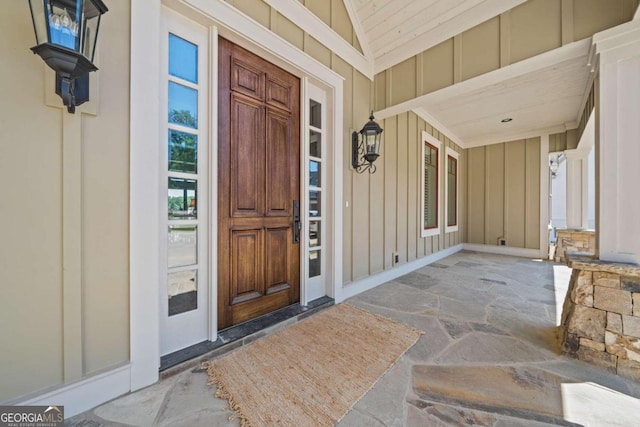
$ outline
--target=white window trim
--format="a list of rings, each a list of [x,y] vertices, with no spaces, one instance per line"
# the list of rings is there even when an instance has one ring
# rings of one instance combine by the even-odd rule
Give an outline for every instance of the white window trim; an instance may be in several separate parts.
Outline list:
[[[422,131],[421,146],[421,160],[420,164],[421,172],[421,184],[420,188],[421,196],[421,212],[420,221],[421,237],[428,237],[440,234],[442,226],[442,218],[441,214],[442,210],[442,166],[442,143],[437,139],[425,131]],[[437,226],[432,229],[424,229],[425,200],[424,199],[425,173],[424,167],[425,147],[425,142],[426,142],[438,149],[437,164],[438,177],[437,194]]]
[[[460,179],[459,166],[459,159],[460,153],[446,146],[445,153],[445,166],[444,175],[447,179],[443,180],[444,186],[444,210],[445,232],[446,233],[459,231],[459,213],[460,209],[459,202],[459,183]],[[448,157],[450,156],[456,160],[456,225],[452,226],[448,226],[448,198],[449,194],[448,177]]]

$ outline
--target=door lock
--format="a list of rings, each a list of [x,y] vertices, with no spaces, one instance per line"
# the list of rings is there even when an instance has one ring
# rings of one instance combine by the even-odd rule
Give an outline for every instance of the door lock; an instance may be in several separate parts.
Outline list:
[[[300,209],[299,200],[294,200],[293,203],[293,243],[300,243],[300,235],[302,228],[300,217]]]

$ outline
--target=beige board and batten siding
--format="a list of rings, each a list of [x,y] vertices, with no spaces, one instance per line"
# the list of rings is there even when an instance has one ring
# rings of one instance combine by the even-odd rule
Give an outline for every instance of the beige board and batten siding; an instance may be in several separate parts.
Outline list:
[[[410,262],[456,245],[462,243],[465,206],[466,177],[463,170],[465,159],[462,149],[443,134],[412,112],[408,112],[384,119],[380,124],[384,129],[381,152],[381,161],[375,174],[369,177],[360,178],[371,181],[372,190],[369,195],[369,203],[371,223],[368,229],[361,230],[376,238],[375,245],[382,244],[380,249],[374,250],[372,245],[369,260],[370,275],[394,267],[393,254],[398,253],[400,263]],[[421,237],[422,220],[421,215],[422,192],[421,181],[423,130],[442,142],[439,184],[440,190],[444,195],[445,175],[445,148],[448,147],[460,153],[459,166],[459,227],[458,231],[445,233],[444,228],[444,198],[439,207],[441,221],[439,234],[428,237]],[[360,261],[364,267],[366,259]],[[355,204],[354,209],[360,210]]]
[[[497,245],[500,238],[505,238],[506,246],[518,248],[540,249],[540,137],[526,139],[472,148],[464,150],[466,161],[466,210],[467,225],[466,232],[466,242],[474,244]]]
[[[6,66],[0,67],[0,79],[5,82],[0,110],[0,180],[4,183],[0,214],[3,225],[0,249],[0,339],[3,343],[0,359],[0,401],[11,401],[32,393],[69,383],[127,362],[129,358],[128,200],[129,195],[129,1],[110,2],[100,30],[101,40],[95,57],[99,71],[92,75],[91,101],[79,107],[75,115],[68,115],[54,89],[54,74],[30,48],[36,44],[28,4],[21,2],[5,2],[0,19],[3,36],[0,40],[0,53]]]
[[[631,20],[637,7],[636,0],[529,0],[494,18],[490,19],[379,73],[375,77],[376,94],[382,95],[382,86],[390,86],[393,96],[376,96],[375,110],[381,110],[457,83],[560,47],[591,36],[595,33]]]

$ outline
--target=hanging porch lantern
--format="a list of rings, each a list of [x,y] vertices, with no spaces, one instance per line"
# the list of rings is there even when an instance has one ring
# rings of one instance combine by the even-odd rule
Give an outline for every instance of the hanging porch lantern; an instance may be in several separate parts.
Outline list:
[[[41,56],[45,63],[56,72],[56,92],[62,99],[70,114],[75,112],[75,107],[89,100],[89,72],[98,70],[93,63],[101,16],[109,10],[101,0],[29,0],[30,9],[36,38],[37,45],[32,48],[33,52]]]
[[[380,141],[383,130],[374,120],[373,112],[372,111],[368,121],[360,131],[361,141],[358,141],[358,132],[352,132],[352,167],[359,173],[363,173],[366,169],[372,174],[377,170],[373,162],[379,157]]]

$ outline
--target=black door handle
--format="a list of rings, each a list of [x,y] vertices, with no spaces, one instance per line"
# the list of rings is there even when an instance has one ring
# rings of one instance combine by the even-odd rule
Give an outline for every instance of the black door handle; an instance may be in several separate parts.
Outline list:
[[[299,200],[294,200],[293,203],[293,243],[297,244],[300,243],[300,235],[302,227],[300,217],[300,209]]]

